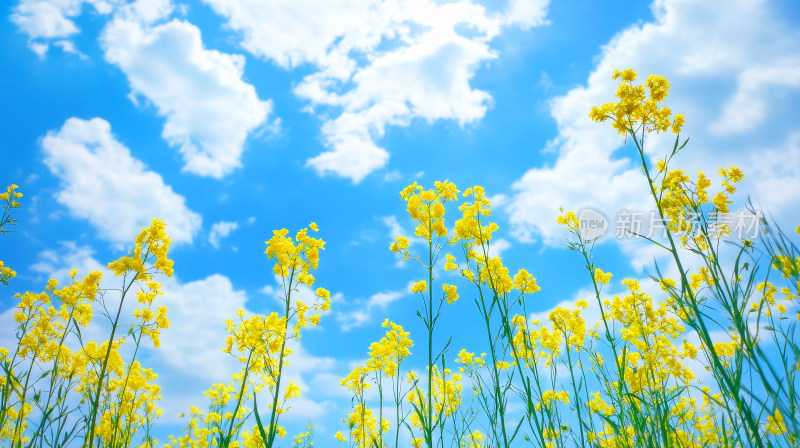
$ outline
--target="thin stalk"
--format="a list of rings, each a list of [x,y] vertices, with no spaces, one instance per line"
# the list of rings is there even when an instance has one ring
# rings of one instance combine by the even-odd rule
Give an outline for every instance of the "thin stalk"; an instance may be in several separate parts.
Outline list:
[[[727,395],[731,396],[734,400],[740,415],[745,421],[750,432],[751,440],[760,448],[765,447],[757,424],[754,420],[750,409],[735,390],[732,379],[727,374],[714,348],[707,328],[702,318],[695,319],[697,325],[696,330],[706,346],[706,350],[712,359],[714,373],[721,378]],[[664,212],[654,188],[645,157],[643,147],[643,140],[641,146],[632,129],[628,129],[637,147],[651,194],[655,201],[660,218],[664,221]],[[672,255],[680,273],[682,284],[689,285],[688,280],[677,250],[671,230],[667,228],[665,232],[669,241]],[[696,298],[691,288],[686,288],[690,306],[695,315],[699,317],[699,310],[697,306]]]
[[[84,443],[88,443],[88,448],[93,448],[97,413],[99,405],[99,401],[108,362],[113,345],[114,339],[119,322],[123,305],[128,291],[136,281],[139,275],[138,271],[131,281],[123,290],[116,316],[112,326],[112,330],[104,360],[101,366],[101,371],[98,377],[98,383],[91,403],[89,435]],[[145,260],[149,253],[145,254]]]
[[[236,418],[236,416],[241,405],[246,387],[249,371],[249,367],[254,351],[255,350],[251,349],[244,368],[244,373],[237,399],[237,402],[232,413],[230,425],[223,441],[226,447],[230,444],[230,440],[233,434],[233,430]]]
[[[427,423],[424,427],[426,442],[429,448],[433,448],[433,420],[432,391],[433,369],[433,330],[434,326],[433,319],[432,293],[433,285],[433,250],[432,233],[428,239],[429,253],[429,258],[428,271],[429,275],[428,290],[428,377],[427,400]],[[428,229],[432,228],[430,216],[429,218]]]
[[[290,288],[286,295],[285,319],[281,347],[279,355],[279,363],[273,399],[268,438],[266,448],[272,448],[277,431],[277,404],[280,391],[281,375],[284,362],[285,350],[290,314],[291,296],[291,289],[296,269],[292,268],[289,280],[289,284]]]

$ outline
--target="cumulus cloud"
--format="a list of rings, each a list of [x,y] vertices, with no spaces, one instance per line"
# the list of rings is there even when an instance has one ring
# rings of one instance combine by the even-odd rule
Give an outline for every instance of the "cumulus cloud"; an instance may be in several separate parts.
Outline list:
[[[80,275],[84,275],[91,271],[104,271],[106,268],[99,263],[94,257],[94,250],[87,246],[80,246],[73,241],[61,242],[58,250],[49,249],[41,252],[38,256],[38,261],[31,266],[31,270],[40,274],[43,274],[59,281],[63,281],[67,280],[72,269],[77,269]]]
[[[118,141],[112,133],[110,123],[100,118],[85,120],[73,117],[67,120],[59,131],[49,131],[41,142],[44,155],[44,161],[52,173],[61,180],[61,190],[55,195],[58,202],[66,207],[73,216],[89,221],[98,231],[100,237],[118,245],[131,244],[141,228],[149,226],[151,218],[162,218],[167,224],[167,231],[175,244],[191,243],[201,226],[201,217],[186,206],[184,197],[174,192],[158,173],[150,170],[140,161],[132,156],[129,149]]]
[[[162,346],[158,352],[162,362],[178,370],[215,381],[227,380],[236,367],[236,360],[222,351],[227,334],[224,319],[235,318],[236,309],[244,309],[247,299],[246,295],[243,291],[235,289],[228,277],[220,274],[214,274],[203,279],[184,283],[177,281],[167,281],[164,285],[163,305],[169,306],[170,329],[164,331],[162,337]]]
[[[241,166],[241,158],[248,136],[258,129],[276,125],[267,121],[272,109],[272,102],[260,100],[253,86],[242,80],[245,61],[243,55],[234,55],[204,48],[199,28],[188,22],[177,20],[151,27],[121,15],[109,23],[102,32],[101,41],[107,61],[116,65],[125,73],[130,84],[132,97],[143,96],[155,106],[159,114],[167,119],[161,136],[171,145],[178,148],[185,162],[184,170],[198,175],[220,178]],[[127,14],[132,18],[145,14],[157,17],[160,12],[144,9]]]
[[[777,93],[800,88],[800,55],[794,55],[784,60],[747,68],[738,75],[736,81],[736,91],[725,104],[721,115],[711,126],[711,132],[720,135],[745,133],[758,128],[768,116],[770,102],[774,101]]]
[[[49,50],[51,41],[65,52],[74,53],[80,57],[86,57],[76,49],[72,38],[81,31],[73,20],[84,12],[84,5],[91,5],[95,14],[108,15],[112,12],[147,23],[166,17],[172,12],[173,7],[170,0],[138,0],[128,3],[123,0],[21,0],[11,13],[11,20],[29,39],[29,47],[42,58]]]
[[[791,224],[800,222],[800,208],[797,203],[798,199],[791,193],[800,191],[800,174],[797,169],[800,165],[800,132],[793,132],[781,143],[775,147],[765,149],[761,152],[752,152],[745,166],[751,179],[746,179],[741,190],[748,191],[757,201],[757,205],[787,220],[783,221]]]
[[[72,19],[81,14],[84,3],[92,5],[96,14],[109,14],[115,1],[93,0],[21,0],[11,13],[11,21],[24,33],[29,37],[29,47],[41,57],[45,55],[49,48],[48,40],[69,38],[81,31]],[[71,47],[72,42],[68,40],[61,40],[63,50],[68,51]]]
[[[320,110],[324,151],[306,161],[319,175],[333,175],[351,179],[355,184],[388,164],[389,152],[378,143],[388,126],[408,126],[414,119],[455,121],[461,126],[481,120],[493,102],[489,93],[470,86],[475,72],[498,56],[489,43],[507,26],[527,28],[546,24],[547,0],[511,0],[499,13],[490,13],[482,6],[466,0],[443,3],[427,0],[333,0],[321,3],[310,0],[279,0],[266,3],[254,0],[203,0],[227,20],[227,27],[241,34],[242,48],[289,70],[308,63],[316,69],[295,86],[295,94],[308,102],[308,111]],[[63,39],[57,43],[65,50],[81,55],[67,39],[80,31],[71,19],[80,14],[83,3],[91,3],[97,11],[114,17],[100,35],[106,60],[118,66],[128,76],[133,100],[137,95],[146,98],[166,120],[162,136],[182,153],[186,171],[219,179],[241,165],[241,158],[248,136],[260,129],[275,130],[280,121],[268,122],[273,103],[260,100],[252,86],[242,81],[244,57],[204,49],[198,27],[180,20],[154,25],[170,16],[174,8],[170,0],[138,0],[129,4],[119,0],[23,0],[15,10],[14,22],[31,37],[31,48],[42,55],[47,52],[52,39]]]
[[[796,219],[800,204],[791,195],[800,173],[785,167],[796,166],[796,120],[787,114],[781,117],[777,112],[800,100],[797,89],[800,35],[782,19],[774,4],[741,0],[724,7],[706,2],[655,0],[652,5],[654,19],[651,23],[636,24],[620,32],[605,46],[585,84],[552,101],[551,113],[558,126],[558,135],[546,145],[559,155],[552,164],[532,168],[512,185],[513,194],[506,208],[516,238],[523,241],[541,240],[547,245],[559,245],[563,234],[555,220],[560,206],[576,211],[588,205],[612,217],[622,210],[653,210],[636,150],[606,124],[592,123],[588,117],[590,107],[612,100],[617,83],[610,78],[613,70],[631,67],[639,72],[642,80],[652,73],[666,76],[673,88],[666,104],[675,112],[685,113],[687,120],[684,134],[692,139],[675,162],[694,177],[700,168],[718,182],[714,174],[718,166],[740,165],[748,178],[740,191],[761,194],[760,198],[780,207],[779,215]],[[672,146],[675,135],[647,136],[645,151],[650,162],[663,157]],[[638,267],[652,256],[643,245],[638,245],[644,252],[633,257]],[[626,242],[626,253],[635,254],[634,245]],[[778,169],[781,174],[775,183],[771,169]],[[780,188],[756,187],[774,184]]]
[[[310,0],[277,0],[266,5],[254,0],[204,0],[219,14],[227,18],[227,26],[241,33],[243,47],[253,54],[290,69],[306,62],[319,69],[306,76],[295,88],[295,94],[309,102],[309,111],[323,108],[322,134],[327,150],[307,161],[307,165],[321,175],[330,174],[351,179],[355,184],[387,164],[390,153],[376,142],[389,126],[407,126],[415,117],[428,121],[453,120],[463,126],[481,119],[491,104],[491,96],[486,92],[473,88],[469,83],[477,70],[498,56],[489,44],[505,25],[528,27],[543,24],[548,2],[541,0],[513,0],[502,13],[491,15],[482,6],[466,1],[441,3],[428,0],[349,1],[337,0],[321,3]],[[305,14],[313,8],[316,14]]]
[[[238,228],[238,223],[236,222],[221,221],[213,224],[209,236],[209,243],[215,248],[219,248],[220,240],[230,235],[234,231]]]
[[[199,28],[188,22],[176,19],[159,25],[172,14],[174,7],[171,0],[138,0],[131,2],[119,0],[22,0],[12,13],[12,21],[28,36],[31,49],[43,57],[53,43],[64,51],[86,58],[75,46],[71,38],[80,31],[72,20],[81,14],[84,4],[91,4],[96,12],[113,17],[100,34],[100,41],[107,61],[118,66],[127,76],[131,89],[130,97],[136,104],[138,96],[145,98],[165,120],[162,136],[171,146],[178,148],[185,162],[184,170],[198,175],[221,178],[241,166],[241,158],[249,136],[260,131],[274,132],[280,125],[277,119],[268,120],[273,110],[272,102],[259,99],[254,87],[242,80],[245,62],[244,56],[205,49]]]

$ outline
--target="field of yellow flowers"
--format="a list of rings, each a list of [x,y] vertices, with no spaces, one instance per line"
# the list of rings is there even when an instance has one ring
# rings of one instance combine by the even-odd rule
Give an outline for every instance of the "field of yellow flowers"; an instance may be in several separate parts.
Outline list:
[[[188,408],[185,431],[159,443],[151,434],[160,413],[157,374],[139,362],[139,349],[145,345],[160,346],[160,332],[169,330],[168,309],[159,304],[162,278],[173,274],[166,224],[157,218],[137,236],[130,254],[108,264],[119,288],[101,289],[101,272],[79,273],[73,269],[66,285],[51,279],[42,292],[16,294],[17,346],[0,349],[0,447],[275,447],[280,446],[413,447],[795,447],[800,443],[800,346],[797,335],[800,295],[800,253],[795,232],[783,233],[775,224],[762,220],[763,232],[759,241],[738,240],[714,218],[727,212],[743,172],[735,166],[718,168],[723,181],[716,188],[702,171],[693,176],[673,166],[673,157],[687,146],[680,136],[685,117],[663,106],[670,86],[664,77],[650,75],[643,85],[636,85],[637,73],[629,69],[612,74],[618,85],[616,100],[590,109],[590,119],[609,124],[633,142],[659,218],[669,223],[665,239],[649,241],[669,254],[675,278],[664,277],[667,266],[655,266],[661,293],[657,298],[645,293],[637,280],[623,279],[626,295],[610,297],[604,291],[614,278],[593,255],[594,240],[586,238],[575,212],[563,210],[557,221],[571,234],[569,247],[586,269],[601,320],[592,326],[583,317],[589,300],[553,309],[545,322],[531,319],[527,303],[540,289],[533,275],[523,269],[513,274],[489,251],[497,224],[491,222],[491,203],[480,185],[462,190],[449,181],[435,182],[431,189],[412,183],[400,193],[423,249],[415,252],[408,238],[398,237],[389,249],[419,267],[420,279],[411,288],[419,297],[417,314],[428,333],[412,336],[399,324],[385,319],[386,336],[368,346],[368,360],[340,380],[352,396],[352,410],[332,440],[315,440],[311,423],[305,432],[288,438],[281,421],[290,401],[302,393],[296,384],[281,378],[292,354],[286,342],[300,338],[304,328],[316,326],[331,305],[331,292],[317,287],[314,303],[297,300],[298,285],[313,286],[325,241],[314,236],[319,230],[314,223],[290,236],[288,229],[276,230],[266,244],[266,254],[283,283],[283,309],[268,315],[238,313],[226,320],[228,337],[219,347],[239,360],[242,368],[227,384],[213,384],[206,393],[208,408]],[[443,345],[439,319],[460,296],[470,297],[484,323],[486,353]],[[671,152],[652,165],[644,154],[645,139],[651,132],[677,134]],[[15,184],[0,195],[4,207],[0,228],[6,234],[17,221],[11,216],[23,197]],[[110,332],[104,340],[87,340],[85,330],[93,319],[108,319]],[[436,280],[440,269],[461,273],[469,290]],[[427,370],[418,374],[402,366],[413,348],[425,361]],[[12,289],[15,271],[0,261],[0,283]],[[720,256],[721,245],[736,247],[734,258]],[[137,303],[132,316],[123,316],[123,304]]]

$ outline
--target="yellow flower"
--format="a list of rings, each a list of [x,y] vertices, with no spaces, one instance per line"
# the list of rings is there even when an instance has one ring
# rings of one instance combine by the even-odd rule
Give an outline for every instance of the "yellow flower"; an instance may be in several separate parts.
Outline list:
[[[284,398],[285,401],[295,397],[299,397],[300,395],[300,388],[294,383],[295,382],[290,380],[289,384],[285,391]]]
[[[685,119],[684,114],[676,114],[674,117],[674,122],[672,128],[672,133],[680,133],[680,132],[682,128],[685,123]]]
[[[573,211],[564,212],[563,206],[560,210],[563,213],[557,217],[557,223],[565,226],[569,230],[574,230],[580,227],[580,223],[577,217]]]
[[[398,236],[395,242],[390,245],[390,251],[397,253],[406,249],[409,247],[409,241],[406,237]]]
[[[422,281],[415,282],[412,287],[411,290],[412,293],[424,291],[428,289],[426,280],[420,280]]]
[[[480,431],[476,430],[466,436],[466,440],[462,443],[462,447],[469,448],[482,448],[483,446],[484,435]]]
[[[615,411],[614,407],[608,405],[600,396],[600,392],[592,393],[593,399],[587,402],[587,406],[594,412],[603,414],[607,416],[612,415]]]
[[[513,281],[514,283],[514,288],[522,292],[527,293],[534,293],[542,289],[537,285],[535,278],[524,269],[520,269],[514,277]]]
[[[679,114],[672,119],[672,111],[666,107],[659,107],[659,103],[663,102],[668,95],[669,83],[663,76],[651,75],[647,78],[644,85],[635,86],[631,83],[637,79],[637,73],[631,69],[626,69],[621,72],[616,69],[611,78],[618,81],[618,88],[615,94],[619,101],[592,107],[589,116],[593,121],[602,122],[608,119],[613,120],[612,127],[617,130],[620,135],[631,131],[640,123],[646,131],[664,132],[672,125],[672,132],[679,133],[685,121],[683,115]],[[649,97],[645,93],[645,87],[650,91]]]
[[[474,356],[474,353],[467,352],[466,349],[462,348],[458,355],[455,361],[463,364],[467,364],[471,363]]]
[[[451,271],[457,269],[458,269],[458,265],[455,263],[456,257],[450,254],[446,254],[446,262],[444,267],[445,271]]]
[[[438,181],[434,181],[434,186],[439,196],[447,200],[457,200],[458,195],[459,191],[453,183],[446,180],[442,182]]]
[[[608,284],[613,274],[611,273],[604,273],[601,269],[597,268],[595,270],[594,277],[595,281],[599,282],[603,284]]]
[[[776,409],[773,415],[767,417],[768,421],[766,425],[766,429],[771,433],[777,435],[786,433],[787,429],[782,415],[778,409]]]
[[[698,353],[698,351],[696,347],[691,343],[687,340],[683,340],[683,352],[682,356],[692,359],[696,358]]]
[[[445,298],[449,305],[453,303],[458,299],[459,295],[458,295],[456,286],[454,285],[444,283],[442,286],[445,294]]]

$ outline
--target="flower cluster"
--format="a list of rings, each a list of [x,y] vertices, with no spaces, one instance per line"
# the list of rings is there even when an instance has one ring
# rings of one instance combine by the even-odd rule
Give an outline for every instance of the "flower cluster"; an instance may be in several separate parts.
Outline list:
[[[633,69],[627,69],[622,71],[615,70],[612,78],[618,81],[618,88],[615,94],[619,101],[592,107],[589,117],[594,121],[601,122],[611,119],[613,128],[621,135],[640,127],[646,131],[666,132],[670,127],[673,133],[679,134],[685,122],[683,114],[673,116],[671,111],[667,106],[659,107],[659,103],[663,102],[667,98],[670,85],[664,76],[650,75],[643,85],[632,85],[639,75]]]
[[[122,278],[119,301],[111,306],[117,309],[116,315],[109,314],[108,291],[101,288],[102,273],[93,271],[80,280],[75,269],[69,273],[70,281],[63,285],[51,278],[43,292],[17,294],[18,303],[14,317],[17,323],[17,346],[13,354],[3,348],[0,366],[5,374],[0,382],[0,440],[10,440],[13,444],[27,440],[32,446],[59,444],[82,437],[87,446],[131,446],[137,433],[144,432],[150,446],[154,442],[149,436],[150,425],[162,412],[157,406],[161,389],[154,383],[157,376],[151,369],[144,368],[137,358],[138,350],[143,337],[148,335],[155,347],[159,346],[159,331],[169,327],[165,306],[153,310],[154,299],[161,294],[161,286],[155,279],[155,274],[172,274],[172,262],[168,257],[169,240],[163,221],[153,220],[152,225],[138,233],[133,252],[109,264],[109,268]],[[102,342],[81,339],[82,330],[89,326],[95,315],[94,306],[99,301],[110,323],[110,337]],[[73,430],[64,432],[73,412],[69,406],[78,400],[89,405],[83,425],[75,425]],[[126,324],[121,312],[129,291],[136,291],[137,300],[144,306],[134,311],[135,323]],[[119,348],[128,341],[133,341],[133,355],[123,355]],[[32,437],[23,436],[29,424],[35,425]],[[30,378],[33,371],[46,372],[38,380]],[[56,441],[52,436],[64,431],[63,439]],[[31,415],[33,403],[40,410]]]
[[[457,411],[462,401],[462,386],[461,381],[462,375],[445,368],[440,371],[436,365],[431,371],[432,383],[431,404],[426,401],[426,394],[418,388],[414,388],[408,393],[407,400],[415,408],[410,417],[412,424],[419,429],[424,429],[423,421],[426,417],[429,406],[433,411],[432,415],[434,420],[431,424],[435,427],[439,420],[449,417]]]
[[[20,198],[24,195],[20,192],[16,191],[19,187],[15,183],[6,188],[6,192],[0,193],[0,200],[3,204],[2,206],[3,212],[2,217],[0,217],[0,233],[6,233],[11,232],[3,227],[9,225],[13,225],[16,223],[16,219],[11,217],[10,214],[11,209],[19,208],[21,204],[15,200]],[[0,259],[0,283],[8,286],[8,280],[16,276],[16,272],[9,267],[4,265],[3,261]]]

